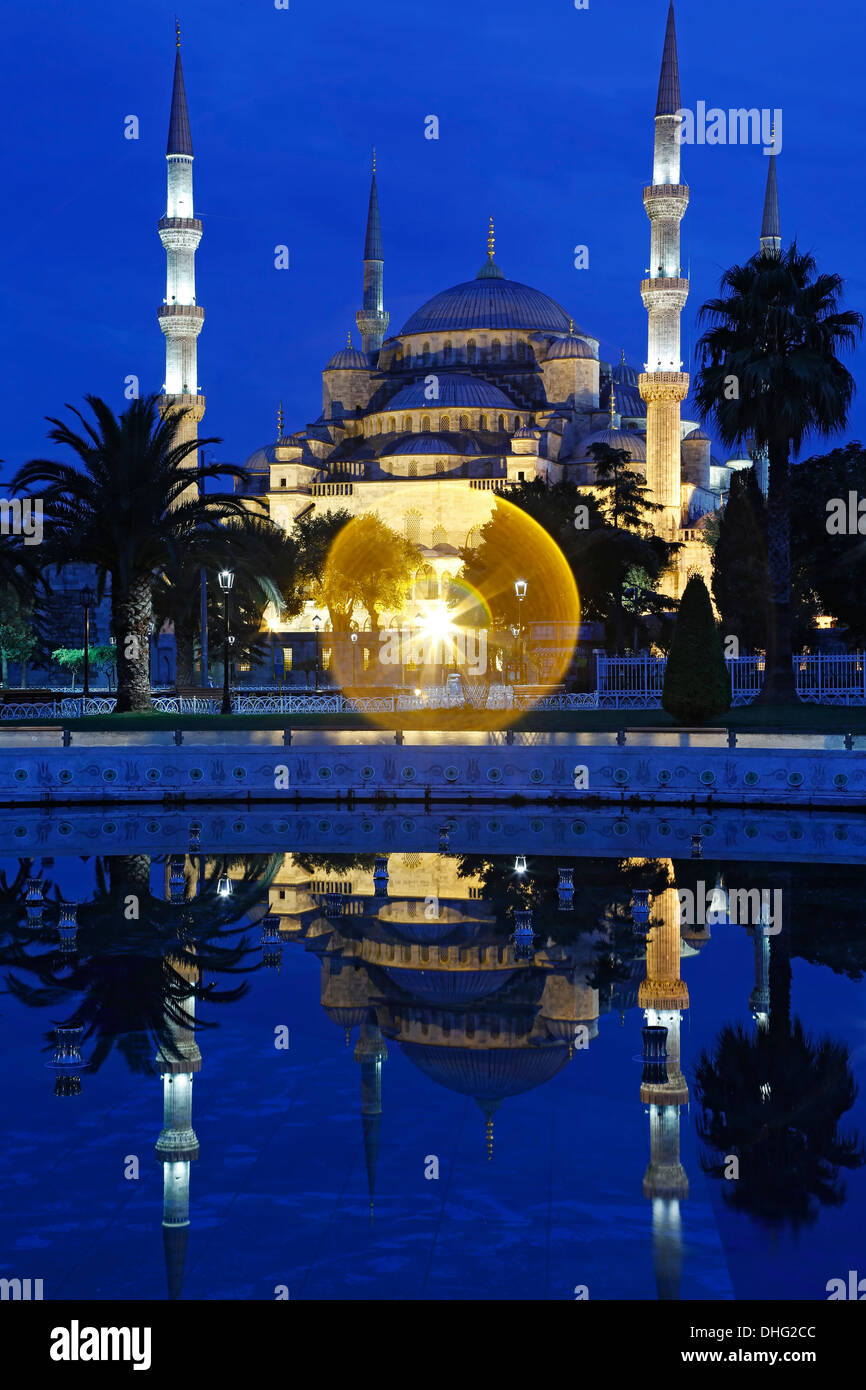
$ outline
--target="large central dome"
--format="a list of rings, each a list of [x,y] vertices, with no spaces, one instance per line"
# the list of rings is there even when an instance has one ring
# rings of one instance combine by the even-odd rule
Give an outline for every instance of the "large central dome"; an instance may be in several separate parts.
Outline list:
[[[505,278],[491,259],[474,280],[461,283],[434,296],[419,308],[403,326],[400,336],[456,330],[486,329],[560,333],[570,331],[571,319],[562,306],[545,294],[521,283]]]

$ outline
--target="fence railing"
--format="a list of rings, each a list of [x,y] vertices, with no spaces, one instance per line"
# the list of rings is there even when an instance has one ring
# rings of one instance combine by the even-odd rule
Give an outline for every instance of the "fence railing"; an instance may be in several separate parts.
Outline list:
[[[866,658],[863,653],[799,653],[792,658],[797,694],[802,701],[830,705],[866,705]],[[603,653],[596,653],[597,688],[598,704],[600,708],[660,708],[667,658],[645,655],[626,657],[610,657]],[[747,654],[726,660],[732,683],[732,704],[737,707],[751,703],[760,691],[764,680],[765,660],[763,655]]]

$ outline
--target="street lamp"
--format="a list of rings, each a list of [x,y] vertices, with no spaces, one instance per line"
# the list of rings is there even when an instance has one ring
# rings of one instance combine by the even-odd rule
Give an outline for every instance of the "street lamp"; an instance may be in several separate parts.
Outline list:
[[[517,603],[517,631],[515,635],[519,642],[519,678],[525,680],[523,649],[522,603],[526,596],[528,585],[526,579],[516,579],[514,586]]]
[[[356,654],[358,638],[357,632],[352,632],[350,635],[350,640],[352,644],[352,655],[353,687],[356,685]]]
[[[90,693],[89,684],[89,659],[90,637],[90,610],[94,603],[95,596],[93,589],[85,585],[80,592],[80,602],[84,612],[84,660],[83,683],[83,698],[88,698]]]
[[[318,691],[319,673],[319,650],[318,637],[322,619],[320,615],[317,613],[313,615],[312,622],[315,638],[315,690]]]
[[[221,713],[225,715],[232,713],[229,673],[229,595],[234,583],[234,571],[227,568],[220,571],[218,576],[219,584],[224,596],[224,623],[223,662],[224,668],[223,691]]]

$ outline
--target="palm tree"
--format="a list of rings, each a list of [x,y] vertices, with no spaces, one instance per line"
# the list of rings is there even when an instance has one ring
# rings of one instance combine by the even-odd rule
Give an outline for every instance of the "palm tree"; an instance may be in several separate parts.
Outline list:
[[[841,1117],[854,1105],[858,1089],[850,1068],[848,1047],[827,1037],[816,1040],[806,1035],[800,1019],[791,1017],[791,974],[790,875],[784,875],[782,889],[787,918],[780,933],[770,938],[769,979],[769,1019],[751,1035],[739,1024],[722,1028],[713,1048],[703,1052],[695,1070],[695,1096],[701,1110],[696,1129],[705,1147],[700,1161],[704,1171],[716,1178],[728,1177],[728,1162],[733,1155],[740,1161],[737,1180],[721,1182],[723,1201],[735,1210],[747,1212],[765,1225],[796,1227],[813,1222],[821,1205],[842,1205],[846,1193],[839,1170],[860,1168],[866,1160],[858,1134],[840,1132]]]
[[[728,447],[750,441],[755,451],[766,451],[769,461],[768,516],[768,556],[770,588],[766,674],[759,702],[776,704],[797,702],[792,666],[789,462],[809,435],[832,436],[844,427],[855,388],[853,378],[835,354],[854,345],[864,323],[859,312],[839,309],[842,281],[837,274],[819,274],[813,256],[799,251],[796,243],[780,254],[760,253],[726,271],[721,280],[721,295],[704,303],[698,317],[712,325],[698,342],[697,353],[700,363],[693,395],[702,419],[710,422]]]
[[[118,417],[100,397],[86,396],[96,422],[92,423],[73,407],[68,407],[84,427],[80,435],[66,422],[50,417],[49,438],[74,452],[76,463],[34,458],[18,471],[13,486],[37,492],[42,498],[51,564],[76,560],[96,566],[98,600],[110,580],[113,629],[117,645],[117,712],[150,709],[149,648],[153,584],[159,572],[177,563],[197,533],[216,529],[223,521],[242,514],[248,502],[223,491],[196,495],[195,485],[223,475],[246,480],[245,470],[226,463],[196,466],[195,455],[199,445],[220,442],[216,439],[177,441],[183,411],[170,411],[160,416],[157,395],[133,401]]]

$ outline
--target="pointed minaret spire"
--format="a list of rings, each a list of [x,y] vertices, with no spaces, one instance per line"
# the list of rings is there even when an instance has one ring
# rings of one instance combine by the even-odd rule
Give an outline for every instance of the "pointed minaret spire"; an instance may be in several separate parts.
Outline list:
[[[186,155],[192,157],[193,153],[180,50],[180,24],[176,21],[176,55],[167,149],[167,155]]]
[[[389,321],[389,315],[384,309],[383,295],[384,265],[381,226],[376,178],[376,158],[374,149],[364,251],[363,306],[356,314],[356,322],[362,338],[362,350],[366,353],[377,353],[382,346]]]
[[[278,426],[277,439],[280,440],[283,436],[283,403],[281,399],[278,408],[278,413],[277,422]]]
[[[778,195],[774,126],[771,133],[772,151],[769,160],[760,242],[761,254],[771,256],[779,256],[781,252],[781,232]]]
[[[670,0],[658,92],[656,116],[674,115],[681,109],[679,76],[675,21],[673,0]]]
[[[176,438],[177,444],[197,440],[198,423],[205,412],[205,397],[199,394],[197,376],[197,339],[203,324],[204,310],[197,304],[195,290],[195,253],[202,235],[202,223],[194,216],[193,193],[193,153],[180,51],[180,24],[176,28],[176,53],[167,152],[167,212],[158,223],[159,234],[166,253],[167,268],[165,298],[158,312],[160,326],[166,338],[166,364],[163,391],[159,404],[162,412],[183,410],[184,414]],[[196,453],[191,451],[187,459],[190,467],[195,467]]]
[[[613,377],[611,377],[610,397],[609,406],[611,428],[615,428],[615,417],[616,411],[615,394]]]
[[[662,507],[656,528],[673,537],[681,523],[681,403],[688,395],[689,375],[682,371],[680,329],[681,314],[688,296],[688,280],[682,274],[680,262],[680,225],[688,204],[689,191],[680,178],[681,138],[680,93],[674,10],[671,0],[667,21],[655,120],[653,179],[643,192],[644,206],[651,224],[651,245],[648,277],[641,283],[641,295],[648,314],[648,348],[645,369],[639,379],[640,394],[647,405],[647,482],[650,500]]]

